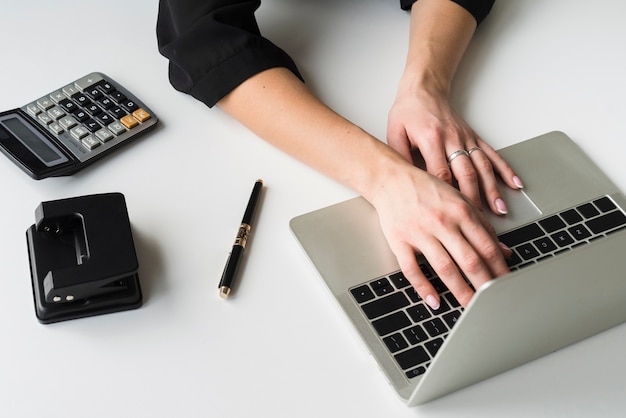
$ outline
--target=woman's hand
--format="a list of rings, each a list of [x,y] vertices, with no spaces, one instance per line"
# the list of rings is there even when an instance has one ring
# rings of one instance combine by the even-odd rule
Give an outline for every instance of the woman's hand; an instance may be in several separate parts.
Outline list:
[[[496,183],[496,175],[500,176],[508,186],[516,189],[522,188],[523,184],[503,158],[488,144],[479,137],[453,110],[445,97],[422,90],[415,92],[401,90],[389,114],[388,127],[388,144],[412,163],[412,151],[417,148],[424,159],[427,171],[450,185],[457,183],[460,191],[480,208],[482,195],[493,212],[501,215],[507,213],[507,207],[498,190]]]
[[[510,250],[498,242],[493,230],[472,201],[448,184],[406,162],[405,167],[399,164],[392,169],[387,177],[383,178],[372,195],[366,197],[376,207],[384,234],[404,274],[422,298],[436,310],[439,305],[439,295],[419,267],[416,258],[416,252],[421,252],[427,259],[433,269],[463,306],[467,306],[474,292],[462,276],[461,270],[476,290],[484,283],[509,271],[504,257],[510,255]]]

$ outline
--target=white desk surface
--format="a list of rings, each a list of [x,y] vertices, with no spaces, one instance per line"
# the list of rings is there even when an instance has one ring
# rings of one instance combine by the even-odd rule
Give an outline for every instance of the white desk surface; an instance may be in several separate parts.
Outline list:
[[[162,123],[158,130],[73,177],[34,181],[0,156],[3,197],[0,207],[2,302],[0,306],[0,415],[7,417],[286,417],[619,416],[626,406],[624,346],[626,342],[626,324],[544,358],[421,407],[407,408],[394,394],[287,229],[290,217],[355,196],[352,192],[267,145],[218,109],[212,110],[169,87],[166,61],[157,53],[155,33],[157,1],[45,1],[13,2],[0,16],[0,36],[3,40],[0,70],[0,109],[14,109],[91,71],[103,71],[131,89],[157,113]],[[498,148],[552,130],[565,130],[626,191],[626,111],[625,2],[618,0],[598,2],[559,0],[499,1],[477,34],[460,71],[453,95],[457,109],[482,136]],[[39,325],[34,314],[24,231],[34,222],[34,210],[41,201],[117,190],[126,196],[138,253],[145,304],[140,309],[50,325]],[[398,8],[398,0],[267,0],[257,16],[266,35],[293,55],[312,88],[334,108],[384,140],[387,114],[404,61],[409,15]],[[229,301],[219,300],[216,287],[254,179],[262,177],[267,185],[237,290]]]

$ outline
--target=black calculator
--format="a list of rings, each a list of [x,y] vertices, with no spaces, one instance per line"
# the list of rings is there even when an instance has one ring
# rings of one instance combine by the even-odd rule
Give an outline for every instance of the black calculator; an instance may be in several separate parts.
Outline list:
[[[150,109],[128,90],[103,73],[94,72],[76,80],[19,108],[0,113],[0,150],[34,179],[42,179],[48,177],[71,175],[89,164],[106,155],[154,127],[158,121],[157,117]]]

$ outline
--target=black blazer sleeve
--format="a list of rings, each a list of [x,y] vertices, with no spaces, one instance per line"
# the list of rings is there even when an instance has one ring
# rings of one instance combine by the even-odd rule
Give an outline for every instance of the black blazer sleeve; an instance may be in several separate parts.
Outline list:
[[[496,0],[451,0],[464,8],[473,15],[479,25],[483,21],[491,9]],[[405,10],[410,9],[413,4],[419,0],[400,0],[401,8]]]
[[[211,107],[241,83],[252,76],[269,68],[286,67],[302,80],[302,77],[292,59],[281,49],[263,37],[260,33],[254,14],[261,4],[261,0],[160,0],[156,30],[159,52],[169,60],[169,79],[174,88],[185,93],[189,94]],[[464,7],[474,15],[479,23],[486,16],[495,0],[452,0]],[[408,9],[417,0],[400,0],[401,8]]]
[[[178,90],[189,94],[211,107],[224,96],[249,77],[264,70],[275,67],[286,67],[301,78],[300,74],[294,62],[284,51],[260,35],[254,13],[260,5],[260,0],[160,0],[157,24],[157,36],[159,52],[169,60],[169,76],[171,84]]]

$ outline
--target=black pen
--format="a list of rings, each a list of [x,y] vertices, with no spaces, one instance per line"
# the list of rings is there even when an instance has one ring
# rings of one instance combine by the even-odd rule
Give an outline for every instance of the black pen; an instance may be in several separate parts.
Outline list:
[[[220,297],[225,299],[229,296],[231,289],[234,280],[243,255],[249,234],[250,234],[252,221],[263,184],[263,180],[259,179],[255,183],[250,197],[240,226],[236,238],[229,256],[220,281],[218,286]]]

